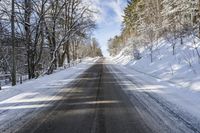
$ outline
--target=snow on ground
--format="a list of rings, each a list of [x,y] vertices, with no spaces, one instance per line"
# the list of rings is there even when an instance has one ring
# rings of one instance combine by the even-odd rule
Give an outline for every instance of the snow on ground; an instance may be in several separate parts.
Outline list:
[[[187,132],[188,128],[200,131],[200,111],[199,113],[200,108],[199,104],[200,100],[200,93],[189,90],[181,87],[173,83],[167,82],[147,75],[143,73],[138,72],[128,67],[114,64],[114,65],[109,61],[107,66],[111,71],[111,72],[115,74],[116,78],[122,87],[122,88],[133,103],[133,105],[140,106],[144,104],[144,107],[137,110],[144,116],[144,118],[148,125],[151,124],[150,127],[154,127],[155,131],[170,132],[174,132],[178,133],[178,129],[171,129],[172,127],[177,126],[183,130],[188,133],[192,132],[193,130]],[[167,124],[169,129],[165,131],[166,125],[158,125],[163,123]],[[136,104],[136,100],[140,102],[139,105]],[[149,111],[150,113],[151,116],[149,116]]]
[[[69,83],[91,66],[99,59],[97,58],[94,59],[90,58],[86,58],[88,59],[84,59],[82,63],[77,65],[77,66],[62,70],[58,71],[51,75],[46,75],[37,79],[34,79],[26,82],[20,85],[18,85],[14,87],[11,87],[7,86],[2,88],[4,89],[0,91],[0,132],[12,132],[20,128],[20,126],[23,126],[25,122],[26,122],[34,115],[39,111],[45,107],[50,107],[52,102],[58,101],[62,97],[58,95],[61,92],[67,92],[71,89],[66,87]]]
[[[184,38],[184,45],[181,45],[177,40],[176,49],[176,53],[177,54],[173,55],[171,46],[169,42],[163,39],[159,40],[158,44],[154,51],[154,60],[151,64],[150,60],[150,56],[148,50],[141,49],[142,59],[135,61],[131,56],[131,52],[129,47],[124,48],[120,54],[113,58],[109,59],[108,63],[114,64],[112,69],[116,68],[115,69],[122,72],[126,78],[131,80],[133,85],[134,82],[140,85],[135,88],[129,86],[129,95],[133,95],[136,90],[149,95],[149,99],[153,99],[164,106],[168,111],[168,109],[185,122],[188,127],[192,126],[196,127],[193,129],[200,131],[200,104],[200,66],[198,57],[196,52],[194,49],[194,45],[198,46],[200,42],[196,39],[190,38]],[[123,54],[129,48],[129,54]],[[116,72],[118,79],[122,74],[118,75]],[[191,62],[191,66],[189,65],[188,60]]]
[[[175,55],[173,55],[171,43],[169,41],[162,39],[159,40],[157,45],[154,48],[153,57],[153,61],[151,64],[149,50],[147,49],[141,48],[140,52],[141,50],[142,59],[138,60],[134,60],[131,52],[132,48],[129,46],[124,48],[120,54],[113,58],[112,59],[116,64],[120,64],[133,69],[136,71],[144,73],[151,76],[159,78],[163,80],[173,82],[182,86],[185,88],[191,89],[196,91],[200,91],[200,70],[199,72],[200,66],[200,59],[198,56],[196,50],[195,52],[195,47],[199,47],[198,50],[200,53],[200,40],[195,39],[197,38],[187,37],[189,38],[184,38],[184,43],[185,44],[181,45],[179,40],[176,41],[175,51]]]

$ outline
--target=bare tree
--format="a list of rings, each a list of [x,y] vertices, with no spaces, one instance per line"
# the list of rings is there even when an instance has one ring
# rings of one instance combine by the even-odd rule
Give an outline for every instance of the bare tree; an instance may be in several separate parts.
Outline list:
[[[0,62],[4,62],[0,70],[1,71],[7,71],[4,67],[10,70],[9,76],[12,72],[12,79],[16,79],[18,75],[28,75],[29,79],[37,78],[39,74],[45,73],[50,74],[59,66],[60,67],[64,66],[67,60],[68,64],[78,58],[81,54],[77,52],[80,52],[85,48],[88,50],[90,50],[85,40],[89,39],[92,31],[95,27],[95,22],[93,18],[93,11],[91,10],[89,5],[85,5],[82,0],[18,0],[12,1],[2,0],[0,6],[0,15],[2,27],[7,30],[7,33],[1,32],[6,36],[2,39],[3,47],[0,47]],[[12,8],[12,4],[14,4],[14,8]],[[10,9],[14,9],[13,13]],[[83,57],[87,55],[85,54]]]

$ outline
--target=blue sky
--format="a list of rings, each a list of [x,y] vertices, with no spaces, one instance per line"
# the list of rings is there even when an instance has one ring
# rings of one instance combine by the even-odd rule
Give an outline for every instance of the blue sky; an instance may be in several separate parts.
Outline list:
[[[94,32],[94,37],[97,38],[98,42],[99,42],[103,52],[104,56],[108,56],[109,55],[107,51],[108,47],[107,48],[107,43],[108,39],[109,39],[115,36],[115,35],[119,35],[121,30],[121,26],[123,18],[122,17],[123,13],[123,9],[124,9],[127,3],[127,0],[94,0],[93,3],[96,9],[97,8],[99,12],[99,13],[96,19],[97,19],[97,28]]]

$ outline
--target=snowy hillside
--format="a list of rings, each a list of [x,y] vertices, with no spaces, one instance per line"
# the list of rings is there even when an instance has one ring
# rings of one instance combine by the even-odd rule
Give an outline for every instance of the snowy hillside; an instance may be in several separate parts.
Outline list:
[[[200,90],[200,83],[198,82],[200,78],[200,70],[199,72],[200,64],[200,60],[198,54],[198,47],[200,46],[200,42],[197,38],[193,37],[188,37],[190,38],[184,38],[183,40],[183,44],[180,43],[180,39],[175,42],[175,55],[173,55],[173,50],[172,45],[169,41],[165,39],[161,39],[154,45],[153,52],[153,62],[151,62],[150,56],[150,52],[148,48],[143,48],[139,49],[142,57],[140,60],[134,60],[132,49],[130,44],[126,47],[115,57],[113,59],[117,64],[121,64],[131,68],[135,70],[146,74],[155,77],[159,78],[163,80],[174,82],[187,88],[189,88],[193,90]],[[131,43],[131,41],[128,42]]]
[[[189,128],[191,125],[195,126],[195,130],[200,128],[200,114],[199,112],[200,108],[199,104],[200,100],[200,72],[199,70],[200,66],[198,52],[198,48],[200,44],[198,39],[190,37],[190,38],[183,38],[183,43],[181,46],[180,40],[176,40],[175,55],[173,55],[173,49],[171,43],[164,39],[160,39],[153,49],[153,63],[151,60],[150,52],[148,48],[143,48],[139,49],[142,57],[140,60],[135,60],[133,56],[133,50],[129,44],[116,56],[108,60],[108,64],[116,63],[112,67],[108,68],[116,74],[116,79],[120,78],[121,83],[129,87],[123,87],[123,89],[134,105],[135,99],[131,97],[137,96],[137,97],[141,103],[141,101],[148,105],[148,109],[153,110],[158,114],[162,116],[163,115],[154,110],[159,107],[153,107],[153,103],[158,103],[160,107],[165,109],[163,110],[168,110],[172,114],[176,114],[173,116],[177,119],[185,121],[186,124]],[[165,123],[172,124],[169,122],[165,122],[168,120],[164,119]],[[147,119],[147,116],[143,117]],[[128,82],[125,80],[127,78]],[[121,76],[124,74],[124,77]],[[157,122],[157,119],[154,120]],[[144,99],[148,99],[145,101]],[[167,117],[171,117],[170,115]],[[141,110],[138,111],[142,112]]]

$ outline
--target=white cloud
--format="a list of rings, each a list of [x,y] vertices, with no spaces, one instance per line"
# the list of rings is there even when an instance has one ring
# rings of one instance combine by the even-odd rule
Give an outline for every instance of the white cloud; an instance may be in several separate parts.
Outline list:
[[[123,19],[122,17],[123,13],[124,6],[126,5],[126,0],[108,0],[110,1],[106,0],[85,0],[90,7],[92,9],[97,11],[99,13],[95,15],[95,20],[96,20],[98,24],[103,23],[108,23],[108,24],[112,22],[110,21],[111,19],[113,23],[114,22],[121,23]],[[115,16],[110,16],[110,12],[108,12],[108,9],[115,13]]]
[[[109,7],[115,12],[116,16],[115,20],[118,22],[122,22],[123,18],[122,16],[123,14],[123,5],[122,1],[118,0],[113,0],[113,1],[108,3]]]

